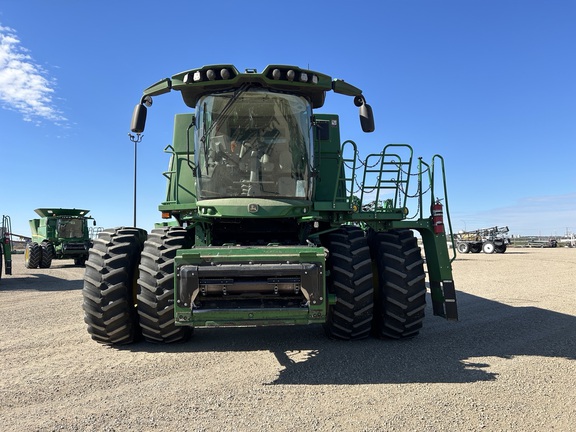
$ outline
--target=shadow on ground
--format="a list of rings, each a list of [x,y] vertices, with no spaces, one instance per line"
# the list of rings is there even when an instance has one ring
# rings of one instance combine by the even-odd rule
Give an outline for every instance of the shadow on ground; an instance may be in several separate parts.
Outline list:
[[[31,269],[30,273],[14,275],[10,277],[3,277],[0,283],[0,291],[34,290],[39,291],[60,291],[81,290],[83,286],[82,276],[84,269],[77,279],[70,280],[42,273],[43,269]],[[67,266],[65,265],[60,268],[79,268],[73,265]]]
[[[273,384],[337,384],[426,383],[464,383],[495,380],[498,376],[489,370],[490,364],[476,359],[488,357],[512,358],[516,356],[541,356],[576,360],[576,317],[535,307],[516,307],[459,292],[461,320],[457,322],[448,322],[438,317],[432,317],[430,309],[420,336],[403,341],[370,339],[351,342],[330,340],[325,337],[321,326],[302,326],[255,328],[196,329],[194,337],[188,343],[173,345],[155,345],[142,342],[123,349],[142,352],[241,352],[267,350],[274,353],[283,368]]]

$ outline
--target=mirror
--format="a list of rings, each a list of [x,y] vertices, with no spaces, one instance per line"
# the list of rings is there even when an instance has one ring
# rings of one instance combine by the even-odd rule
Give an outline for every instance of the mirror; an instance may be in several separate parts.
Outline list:
[[[134,109],[130,128],[131,132],[137,133],[141,133],[144,131],[145,127],[146,120],[147,110],[146,106],[142,104],[137,104]]]
[[[361,125],[363,131],[367,133],[373,132],[375,129],[375,125],[374,121],[373,112],[371,106],[364,102],[359,108],[360,121]]]

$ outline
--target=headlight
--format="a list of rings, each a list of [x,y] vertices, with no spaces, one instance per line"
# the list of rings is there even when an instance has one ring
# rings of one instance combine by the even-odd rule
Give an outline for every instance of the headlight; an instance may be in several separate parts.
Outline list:
[[[223,80],[226,80],[230,78],[230,71],[228,69],[222,68],[220,72],[220,75]]]

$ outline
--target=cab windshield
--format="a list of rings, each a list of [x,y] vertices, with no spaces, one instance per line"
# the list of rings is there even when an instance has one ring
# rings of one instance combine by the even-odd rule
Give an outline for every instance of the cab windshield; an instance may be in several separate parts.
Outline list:
[[[261,89],[253,89],[238,93],[232,92],[206,96],[199,100],[196,111],[196,171],[200,199],[243,197],[292,198],[306,199],[310,197],[310,167],[312,163],[312,145],[310,121],[312,113],[309,102],[303,97],[269,92]]]
[[[58,219],[57,231],[59,238],[82,238],[84,230],[84,219]]]

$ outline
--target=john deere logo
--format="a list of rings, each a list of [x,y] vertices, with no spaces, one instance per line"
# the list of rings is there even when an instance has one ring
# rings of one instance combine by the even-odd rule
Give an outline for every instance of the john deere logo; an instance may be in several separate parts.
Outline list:
[[[250,213],[254,213],[258,212],[259,208],[259,205],[257,204],[249,204],[248,206],[248,210]]]

